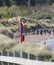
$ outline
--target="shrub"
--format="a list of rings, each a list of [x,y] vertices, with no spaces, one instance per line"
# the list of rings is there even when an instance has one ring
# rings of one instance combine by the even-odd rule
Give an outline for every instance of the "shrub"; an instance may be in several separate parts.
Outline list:
[[[1,17],[3,18],[7,18],[11,17],[11,14],[7,13],[3,13]]]
[[[33,14],[32,17],[36,19],[52,19],[52,15],[50,13],[44,12],[37,12]]]

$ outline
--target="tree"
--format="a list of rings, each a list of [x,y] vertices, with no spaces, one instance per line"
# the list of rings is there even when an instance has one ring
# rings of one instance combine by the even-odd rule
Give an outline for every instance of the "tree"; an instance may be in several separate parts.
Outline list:
[[[0,0],[0,6],[4,5],[3,4],[3,0]]]
[[[16,5],[16,0],[10,0],[11,5]]]
[[[7,6],[11,6],[10,0],[4,0],[4,5]]]
[[[27,6],[30,7],[30,0],[27,1]]]
[[[27,3],[28,0],[16,0],[16,4],[19,5],[23,5],[24,6],[25,5],[26,7]]]
[[[46,4],[46,0],[41,0],[40,3],[41,4]]]
[[[31,6],[35,6],[36,2],[36,0],[30,0]]]
[[[50,4],[54,3],[54,0],[0,0],[0,6],[8,6],[15,5],[22,6],[20,5],[25,6],[35,6],[37,4],[46,4],[44,3],[49,4]]]

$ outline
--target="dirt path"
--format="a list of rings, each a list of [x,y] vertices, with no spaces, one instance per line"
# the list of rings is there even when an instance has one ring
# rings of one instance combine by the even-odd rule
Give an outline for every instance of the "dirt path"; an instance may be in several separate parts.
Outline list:
[[[26,35],[25,38],[25,42],[36,43],[48,40],[49,39],[54,39],[54,35],[51,35],[48,34],[44,35]]]

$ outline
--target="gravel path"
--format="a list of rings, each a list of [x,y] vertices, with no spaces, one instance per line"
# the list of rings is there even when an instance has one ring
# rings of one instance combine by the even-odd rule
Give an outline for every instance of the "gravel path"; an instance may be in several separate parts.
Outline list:
[[[45,35],[26,35],[25,38],[25,42],[37,43],[43,41],[45,41],[49,39],[54,39],[54,35],[51,35],[47,34]]]

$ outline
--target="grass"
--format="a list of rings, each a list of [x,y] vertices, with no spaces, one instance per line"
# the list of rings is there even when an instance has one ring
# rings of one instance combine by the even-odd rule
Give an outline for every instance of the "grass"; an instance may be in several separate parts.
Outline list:
[[[10,49],[16,44],[15,40],[8,37],[2,34],[0,34],[0,50],[6,49]]]

